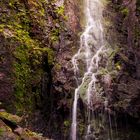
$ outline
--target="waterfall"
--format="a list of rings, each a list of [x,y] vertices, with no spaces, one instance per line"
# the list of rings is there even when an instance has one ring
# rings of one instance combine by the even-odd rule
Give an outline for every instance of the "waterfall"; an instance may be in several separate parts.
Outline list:
[[[94,106],[95,102],[100,102],[98,103],[104,102],[104,105],[106,108],[107,104],[107,98],[104,100],[102,97],[102,90],[99,90],[101,85],[100,85],[98,76],[100,72],[101,67],[107,67],[106,66],[106,62],[104,62],[103,66],[101,66],[101,62],[103,63],[102,61],[105,56],[106,48],[105,49],[106,43],[106,41],[104,37],[103,18],[103,13],[104,7],[103,0],[84,0],[85,22],[86,20],[85,28],[81,36],[80,37],[80,46],[78,52],[73,56],[72,61],[75,77],[77,83],[77,87],[75,90],[73,106],[72,118],[71,135],[72,140],[74,140],[78,139],[77,136],[77,106],[78,98],[80,97],[86,105],[87,107],[87,121],[85,135],[85,139],[87,139],[88,140],[92,130],[91,129],[92,122],[95,117],[95,116],[92,110],[94,110]],[[85,67],[84,71],[83,75],[80,67],[81,64]]]

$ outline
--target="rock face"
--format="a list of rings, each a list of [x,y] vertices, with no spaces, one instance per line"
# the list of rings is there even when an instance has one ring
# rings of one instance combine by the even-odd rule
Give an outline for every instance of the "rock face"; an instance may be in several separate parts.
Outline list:
[[[138,62],[140,55],[140,43],[139,41],[140,37],[138,32],[140,31],[139,20],[140,16],[139,18],[140,11],[138,10],[140,6],[139,2],[134,1],[136,0],[131,1],[127,1],[123,0],[124,1],[113,2],[112,8],[113,7],[114,8],[116,12],[119,11],[116,13],[115,22],[115,26],[117,35],[117,39],[120,47],[120,51],[115,55],[114,60],[115,63],[119,63],[120,67],[119,73],[117,77],[113,83],[113,93],[112,95],[115,100],[115,106],[118,108],[122,108],[125,113],[127,112],[130,116],[138,118],[140,117],[140,106],[138,102],[140,101],[139,84],[140,86],[139,71],[139,60]]]
[[[138,1],[132,0],[134,1],[128,0],[128,1],[124,0],[116,1],[111,1],[108,8],[112,14],[108,13],[112,19],[113,23],[114,24],[110,26],[109,32],[110,30],[111,38],[110,43],[113,47],[113,44],[118,46],[113,49],[117,50],[112,60],[114,66],[117,71],[116,75],[112,77],[112,82],[110,88],[111,89],[105,93],[110,95],[109,96],[109,100],[110,98],[109,105],[111,110],[116,112],[115,118],[116,117],[117,117],[118,129],[124,129],[125,131],[124,125],[126,125],[128,129],[124,132],[123,130],[124,136],[120,135],[120,139],[123,139],[123,137],[129,139],[139,139],[140,136],[137,134],[139,130],[140,114],[140,103],[139,105],[140,99],[140,88],[139,69],[140,45],[140,41],[139,43],[140,37],[139,33],[140,29],[140,16],[139,18],[140,12],[139,10],[140,4]],[[117,41],[117,45],[116,44]]]
[[[68,136],[68,133],[70,125],[70,116],[72,97],[73,83],[74,79],[72,78],[73,72],[71,69],[71,57],[78,43],[77,31],[80,30],[77,11],[78,9],[76,1],[66,1],[60,0],[55,3],[55,1],[29,0],[11,0],[0,2],[1,7],[0,10],[1,15],[0,20],[0,84],[1,82],[0,91],[0,107],[5,108],[11,112],[17,113],[25,116],[23,121],[24,125],[34,130],[45,134],[56,139],[63,139],[62,137]],[[69,10],[73,11],[72,15]]]
[[[1,110],[0,111],[0,139],[3,140],[13,140],[17,139],[32,140],[50,140],[47,138],[43,137],[40,135],[27,129],[28,128],[23,128],[19,126],[19,124],[21,120],[21,118],[16,115],[13,115]]]
[[[68,139],[71,122],[71,113],[72,103],[75,85],[71,61],[72,56],[76,52],[79,45],[79,34],[82,28],[83,21],[82,4],[82,0],[66,0],[68,1],[58,0],[57,2],[50,0],[10,0],[6,1],[2,0],[0,3],[0,79],[0,108],[5,108],[11,112],[23,115],[23,126],[30,128],[32,130],[43,133],[43,134],[55,139]],[[136,125],[137,128],[140,121],[140,60],[140,2],[135,0],[111,0],[108,4],[104,17],[111,20],[111,25],[107,22],[106,24],[108,33],[106,37],[108,41],[114,49],[110,56],[110,68],[114,70],[112,75],[105,75],[102,81],[104,88],[105,94],[109,96],[109,108],[111,112],[116,112],[116,115],[120,129],[123,128],[125,117],[123,116],[127,116],[129,126],[131,129]],[[78,116],[84,119],[84,107],[80,99],[78,104],[82,115]],[[83,121],[81,124],[81,133],[83,133]],[[133,140],[131,136],[126,138]],[[2,126],[6,124],[1,121]],[[98,104],[96,108],[101,108]],[[17,138],[19,136],[13,136],[13,138]],[[11,135],[16,135],[12,133]]]
[[[105,96],[107,96],[109,100],[108,103],[108,108],[107,112],[111,115],[113,125],[113,129],[115,129],[114,118],[118,124],[118,131],[119,135],[120,135],[118,139],[122,140],[123,139],[139,139],[140,137],[138,133],[140,128],[139,129],[140,115],[140,104],[139,106],[140,98],[140,94],[139,89],[140,83],[139,74],[139,70],[140,42],[139,43],[140,37],[139,33],[140,29],[140,19],[139,15],[140,13],[139,9],[140,3],[137,1],[129,1],[121,0],[119,1],[110,1],[104,13],[105,23],[106,40],[113,50],[109,56],[109,60],[108,69],[102,72],[102,75],[104,75],[104,78],[100,80],[103,87],[103,91],[105,92]],[[80,110],[78,114],[78,118],[79,118],[78,122],[80,122],[79,127],[78,125],[79,131],[79,137],[82,137],[84,131],[83,131],[85,123],[86,112],[84,108],[83,101],[85,99],[80,99],[78,105]],[[94,109],[98,108],[97,109],[98,113],[102,109],[103,101],[97,101],[93,100],[95,101]],[[127,129],[123,127],[126,125]],[[86,92],[82,90],[81,92]]]
[[[1,38],[0,41],[0,86],[1,84],[0,89],[0,94],[1,100],[3,100],[6,102],[4,103],[8,105],[10,104],[10,100],[12,96],[11,92],[12,92],[13,89],[12,86],[11,73],[10,75],[11,67],[12,67],[11,64],[11,57],[12,57],[7,47],[6,48],[7,44],[5,40],[4,36],[1,35],[0,38]],[[10,57],[5,57],[5,56],[9,56]]]

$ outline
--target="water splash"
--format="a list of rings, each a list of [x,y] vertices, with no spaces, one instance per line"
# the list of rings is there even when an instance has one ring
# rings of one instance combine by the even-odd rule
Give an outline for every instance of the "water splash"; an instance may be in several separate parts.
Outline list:
[[[86,0],[84,1],[85,9],[85,13],[86,23],[84,31],[81,36],[80,39],[80,47],[77,53],[73,56],[72,61],[75,77],[76,77],[77,87],[75,90],[73,106],[71,136],[72,140],[76,140],[77,138],[77,103],[79,96],[87,106],[87,125],[86,138],[91,132],[91,125],[93,118],[91,111],[93,108],[93,104],[97,101],[101,99],[101,96],[102,92],[98,90],[99,82],[98,77],[101,65],[100,61],[101,62],[106,51],[105,47],[106,43],[105,38],[104,40],[103,20],[103,11],[104,9],[103,0]],[[85,67],[84,74],[80,74],[80,64],[79,60],[83,63]],[[83,80],[80,82],[79,78]]]

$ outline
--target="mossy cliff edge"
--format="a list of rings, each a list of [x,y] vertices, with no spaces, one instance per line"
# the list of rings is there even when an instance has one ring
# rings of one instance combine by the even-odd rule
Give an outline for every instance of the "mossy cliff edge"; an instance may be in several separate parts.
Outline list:
[[[43,0],[2,0],[0,3],[0,65],[0,97],[0,107],[5,109],[9,112],[23,116],[22,125],[45,135],[58,139],[68,136],[68,133],[70,125],[70,115],[72,100],[73,83],[74,79],[69,75],[73,74],[70,61],[76,46],[78,46],[78,38],[77,33],[80,29],[78,21],[79,19],[77,11],[76,1],[70,2],[71,1]],[[74,13],[72,14],[67,12],[68,8]],[[61,125],[61,129],[59,129]]]

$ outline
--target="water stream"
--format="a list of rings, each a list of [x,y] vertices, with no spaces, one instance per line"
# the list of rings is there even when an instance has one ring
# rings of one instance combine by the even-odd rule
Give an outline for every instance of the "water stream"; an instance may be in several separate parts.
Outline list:
[[[103,0],[84,0],[85,22],[86,20],[85,28],[81,36],[80,37],[80,46],[78,52],[73,56],[72,61],[75,77],[75,78],[77,82],[77,87],[75,90],[73,106],[72,118],[72,122],[71,135],[72,140],[76,140],[77,138],[77,106],[78,98],[80,97],[86,105],[87,107],[87,119],[85,139],[89,139],[88,136],[90,135],[91,131],[91,124],[94,118],[94,113],[90,110],[94,110],[93,108],[93,104],[99,100],[100,100],[102,95],[102,91],[97,88],[100,86],[98,76],[100,69],[100,63],[106,50],[105,47],[106,41],[104,38],[103,17],[103,13],[104,7]],[[85,67],[83,71],[85,72],[81,72],[81,62],[83,67]]]

